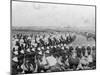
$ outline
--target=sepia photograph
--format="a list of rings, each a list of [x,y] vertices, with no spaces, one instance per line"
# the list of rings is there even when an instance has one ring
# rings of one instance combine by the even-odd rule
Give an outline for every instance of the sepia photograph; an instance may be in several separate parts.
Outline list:
[[[62,3],[46,2],[23,0],[12,0],[11,3],[11,51],[10,49],[11,55],[11,59],[10,57],[11,63],[11,75],[31,74],[40,73],[63,72],[74,71],[91,70],[95,70],[96,68],[96,6],[94,5],[71,4],[67,3]]]

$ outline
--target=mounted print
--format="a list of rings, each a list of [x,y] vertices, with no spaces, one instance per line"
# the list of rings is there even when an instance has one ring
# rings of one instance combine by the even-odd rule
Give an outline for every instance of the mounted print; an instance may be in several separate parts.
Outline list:
[[[73,71],[90,70],[95,70],[96,68],[96,6],[94,5],[71,4],[65,3],[42,2],[36,1],[30,0],[32,1],[26,0],[12,0],[11,3],[11,75],[15,75],[41,73],[61,72]]]

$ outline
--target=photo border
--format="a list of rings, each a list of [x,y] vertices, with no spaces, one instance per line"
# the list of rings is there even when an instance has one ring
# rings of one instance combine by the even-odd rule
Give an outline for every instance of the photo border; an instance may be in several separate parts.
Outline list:
[[[97,33],[96,35],[97,31],[97,6],[95,5],[82,4],[78,4],[74,3],[76,4],[70,3],[66,3],[56,2],[52,2],[38,1],[28,1],[24,0],[26,1],[18,0],[10,0],[10,75],[12,73],[11,68],[11,56],[12,42],[12,1],[19,2],[28,2],[39,3],[52,4],[65,5],[69,5],[82,6],[94,7],[95,9],[95,34],[96,38],[95,42],[96,50],[96,68],[95,69],[83,70],[73,70],[76,71],[85,71],[96,70],[97,68]],[[58,72],[56,73],[62,72],[74,72],[70,70],[71,71],[60,71]],[[43,72],[44,73],[55,73],[57,72]],[[41,74],[42,72],[40,73],[31,73],[32,74]],[[22,73],[22,75],[23,75],[23,74]],[[29,73],[29,74],[30,74],[30,73]]]

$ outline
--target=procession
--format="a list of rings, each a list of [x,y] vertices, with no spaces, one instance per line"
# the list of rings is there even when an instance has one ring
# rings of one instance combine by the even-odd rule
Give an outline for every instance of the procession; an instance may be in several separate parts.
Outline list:
[[[11,20],[12,18],[11,25],[11,38],[10,42],[11,46],[10,50],[11,58],[10,57],[11,63],[11,75],[19,75],[28,74],[43,73],[62,72],[90,70],[95,70],[96,68],[96,10],[95,6],[89,5],[74,4],[70,4],[57,2],[58,3],[48,2],[43,2],[24,0],[26,1],[20,0],[12,0],[12,15]]]
[[[73,43],[76,40],[77,36],[78,35],[73,32],[38,32],[34,34],[33,33],[29,34],[19,33],[13,34],[12,39],[11,59],[11,61],[12,75],[19,74],[39,73],[52,72],[72,71],[81,70],[86,70],[95,69],[96,67],[96,49],[95,44],[91,45],[79,45],[73,46],[72,42]]]

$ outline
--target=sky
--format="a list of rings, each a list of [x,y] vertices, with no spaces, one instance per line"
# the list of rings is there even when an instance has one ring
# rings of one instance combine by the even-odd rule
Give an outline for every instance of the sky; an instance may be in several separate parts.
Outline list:
[[[85,28],[89,28],[94,29],[95,27],[95,7],[91,6],[87,6],[71,5],[55,4],[40,3],[28,2],[23,2],[13,1],[12,4],[12,26],[19,26],[17,27],[24,26],[22,27],[27,26],[48,26],[55,27],[53,26],[57,27],[55,26],[60,27],[74,27]]]

